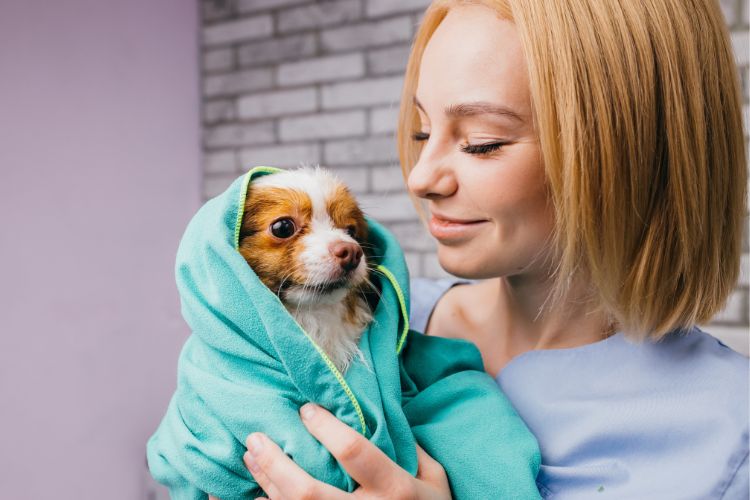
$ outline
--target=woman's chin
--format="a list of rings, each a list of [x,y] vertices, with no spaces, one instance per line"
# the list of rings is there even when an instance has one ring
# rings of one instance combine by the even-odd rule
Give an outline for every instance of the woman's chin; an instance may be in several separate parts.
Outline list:
[[[464,249],[460,248],[438,245],[437,251],[437,255],[440,266],[447,272],[456,277],[475,280],[495,277],[497,274],[492,272],[492,268],[488,266],[486,261],[481,259],[476,258]]]

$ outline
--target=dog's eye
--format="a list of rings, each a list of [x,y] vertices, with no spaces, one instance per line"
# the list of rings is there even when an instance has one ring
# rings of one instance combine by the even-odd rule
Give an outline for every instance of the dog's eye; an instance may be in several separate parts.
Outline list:
[[[353,225],[348,225],[346,228],[347,234],[353,238],[354,238],[356,234],[356,227]]]
[[[291,237],[295,233],[296,229],[294,223],[291,219],[287,218],[282,218],[272,223],[270,227],[271,232],[275,237],[283,239]]]

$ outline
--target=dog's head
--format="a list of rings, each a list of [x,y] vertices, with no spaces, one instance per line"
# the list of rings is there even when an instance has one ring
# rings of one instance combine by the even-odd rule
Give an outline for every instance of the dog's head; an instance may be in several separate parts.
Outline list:
[[[321,168],[301,167],[256,178],[249,186],[240,234],[239,251],[264,284],[287,303],[298,304],[331,303],[341,300],[352,288],[360,286],[367,281],[368,261],[366,254],[368,230],[364,215],[346,186],[327,170]]]

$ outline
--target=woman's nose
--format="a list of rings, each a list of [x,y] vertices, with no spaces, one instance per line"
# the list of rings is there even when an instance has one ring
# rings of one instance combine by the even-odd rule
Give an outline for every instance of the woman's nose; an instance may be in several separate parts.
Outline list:
[[[429,161],[422,155],[417,163],[412,169],[407,180],[407,187],[412,193],[421,198],[430,199],[439,198],[449,196],[454,193],[457,187],[456,179],[452,169],[440,163],[433,161]]]

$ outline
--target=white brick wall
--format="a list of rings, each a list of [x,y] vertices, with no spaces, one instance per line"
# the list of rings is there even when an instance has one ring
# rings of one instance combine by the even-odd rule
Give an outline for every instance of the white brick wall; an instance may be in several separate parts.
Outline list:
[[[384,222],[400,239],[413,274],[435,277],[446,276],[435,256],[433,241],[420,224],[404,188],[394,144],[399,101],[410,43],[428,0],[201,0],[203,53],[203,104],[205,167],[204,196],[210,197],[222,191],[237,175],[258,164],[292,167],[303,163],[328,165],[356,192],[367,212]],[[705,329],[723,336],[731,346],[748,351],[748,248],[746,234],[740,282],[724,310]],[[750,69],[748,0],[719,0],[729,29],[741,75],[744,98],[744,116],[747,128]]]
[[[360,136],[365,133],[366,125],[366,115],[363,110],[342,112],[324,113],[300,117],[281,119],[279,123],[279,133],[281,141],[290,141],[306,139],[322,139],[338,137]]]
[[[316,58],[294,63],[286,63],[279,66],[278,71],[277,83],[282,86],[322,82],[328,82],[354,78],[364,76],[365,70],[364,58],[362,54],[345,55]]]
[[[316,143],[307,143],[305,144],[293,144],[275,145],[267,147],[243,148],[240,152],[240,163],[243,167],[237,172],[237,176],[242,171],[261,165],[283,167],[293,167],[298,166],[302,163],[307,164],[320,164],[322,155],[320,146]]]
[[[376,22],[362,23],[324,31],[320,33],[321,46],[323,50],[334,51],[359,49],[367,47],[372,47],[410,41],[412,33],[412,22],[410,16],[405,16]]]
[[[213,97],[223,95],[233,95],[245,92],[268,88],[272,86],[273,75],[271,71],[267,69],[253,70],[233,72],[216,75],[209,75],[205,76],[203,90],[206,97]]]
[[[374,78],[353,82],[347,82],[328,85],[322,87],[322,106],[326,109],[383,104],[395,104],[399,102],[400,94],[403,84],[403,77],[388,77],[384,78]]]
[[[263,38],[271,35],[273,30],[273,21],[271,16],[266,15],[256,17],[223,23],[204,28],[203,33],[203,43],[207,46],[233,42],[246,39]]]
[[[318,107],[316,87],[308,87],[293,90],[264,92],[246,95],[238,99],[237,103],[239,119],[254,119],[263,118],[314,111]]]

